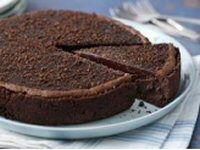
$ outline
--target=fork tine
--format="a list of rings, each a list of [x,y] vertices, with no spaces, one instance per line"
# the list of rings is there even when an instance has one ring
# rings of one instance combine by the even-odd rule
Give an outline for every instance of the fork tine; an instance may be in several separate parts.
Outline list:
[[[146,9],[145,5],[143,5],[139,2],[141,1],[137,1],[135,5],[138,11],[141,11],[139,12],[143,14],[147,14],[151,13],[148,9],[147,7]]]
[[[158,13],[150,2],[149,0],[141,0],[140,3],[144,5],[149,11],[151,11],[152,14],[157,15]]]
[[[119,11],[118,13],[117,8],[113,8],[109,9],[109,11],[111,15],[111,16],[115,17],[119,17]]]
[[[117,17],[126,17],[126,15],[124,15],[124,13],[120,10],[122,9],[116,8],[112,8],[114,9],[110,9],[110,12],[112,16]]]
[[[130,19],[130,20],[134,18],[134,16],[133,15],[126,12],[124,12],[124,10],[117,8],[113,8],[115,9],[111,9],[109,10],[112,16],[122,18]]]
[[[142,7],[138,5],[140,4],[135,3],[137,4],[135,4],[131,3],[133,4],[129,6],[136,11],[135,12],[139,17],[139,15],[143,15],[146,14],[145,10],[140,8]]]
[[[127,2],[123,4],[124,8],[127,12],[131,12],[131,14],[135,16],[136,15],[138,15],[138,11],[136,7],[135,7],[133,3],[129,3]]]
[[[138,9],[143,10],[143,14],[148,15],[152,15],[152,13],[151,9],[148,9],[150,8],[146,6],[143,2],[143,0],[139,0],[141,1],[137,1],[136,6],[137,4]]]
[[[130,7],[131,5],[131,3],[124,3],[122,6],[122,10],[120,11],[124,11],[123,12],[128,14],[129,16],[133,17],[137,16],[136,10],[134,8]]]

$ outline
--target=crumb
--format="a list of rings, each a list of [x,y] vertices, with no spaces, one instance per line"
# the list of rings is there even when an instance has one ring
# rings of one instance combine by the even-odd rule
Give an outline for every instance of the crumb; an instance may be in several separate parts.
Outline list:
[[[144,102],[140,101],[141,102],[137,105],[140,107],[144,107],[144,105],[145,107]]]
[[[138,110],[138,114],[140,114],[141,110]]]
[[[144,106],[145,109],[147,109],[147,106]]]
[[[137,110],[131,109],[131,112],[135,112]]]
[[[146,113],[153,113],[150,111],[146,111]]]
[[[157,109],[153,110],[156,111],[157,111]]]

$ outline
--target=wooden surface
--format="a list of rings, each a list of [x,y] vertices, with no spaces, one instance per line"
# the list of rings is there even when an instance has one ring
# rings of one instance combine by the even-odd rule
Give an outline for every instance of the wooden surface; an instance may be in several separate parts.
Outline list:
[[[101,15],[110,16],[109,12],[109,8],[115,7],[120,5],[124,0],[29,0],[29,3],[27,11],[31,11],[45,9],[64,9],[79,10],[87,12],[95,12],[101,14]],[[156,9],[162,14],[178,16],[192,17],[200,19],[200,0],[151,0],[151,1]],[[192,55],[200,55],[200,43],[194,42],[191,41],[184,38],[178,38],[176,37],[177,40],[185,46]],[[199,114],[199,118],[196,124],[196,127],[191,141],[190,148],[200,148],[200,116]],[[200,33],[200,26],[188,24],[183,24],[190,28],[195,30]],[[133,2],[136,0],[132,0]]]

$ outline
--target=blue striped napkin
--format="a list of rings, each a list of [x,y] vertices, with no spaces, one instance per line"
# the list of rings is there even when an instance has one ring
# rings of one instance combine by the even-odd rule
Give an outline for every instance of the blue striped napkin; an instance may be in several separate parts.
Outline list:
[[[22,135],[15,133],[6,130],[0,129],[0,148],[186,148],[189,144],[198,114],[200,102],[200,93],[199,88],[194,88],[188,97],[186,101],[181,104],[173,111],[160,120],[150,125],[137,129],[115,136],[103,138],[84,140],[53,140],[43,139]],[[196,83],[196,87],[200,87],[200,81]],[[200,75],[198,72],[199,77],[200,79]]]

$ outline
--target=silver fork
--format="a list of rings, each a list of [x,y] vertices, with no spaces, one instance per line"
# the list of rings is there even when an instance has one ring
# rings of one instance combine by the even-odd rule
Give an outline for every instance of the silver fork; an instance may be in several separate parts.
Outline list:
[[[143,23],[150,23],[157,26],[166,32],[170,34],[179,36],[183,36],[196,41],[197,39],[199,42],[200,38],[200,34],[183,26],[174,20],[166,17],[163,17],[156,11],[148,0],[140,0],[134,5],[133,3],[127,2],[123,3],[120,7],[116,8],[110,9],[111,15],[115,16],[116,17],[123,18],[136,21]]]

